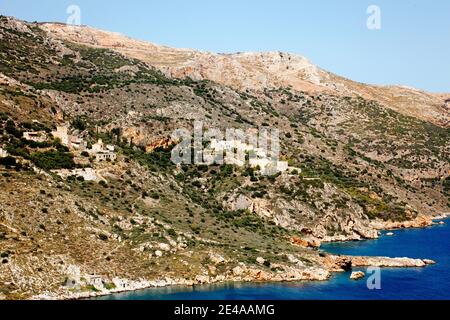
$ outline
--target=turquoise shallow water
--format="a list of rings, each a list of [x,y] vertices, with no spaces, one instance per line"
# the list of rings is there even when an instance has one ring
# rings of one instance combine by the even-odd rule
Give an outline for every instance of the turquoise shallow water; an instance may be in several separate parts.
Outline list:
[[[438,225],[425,229],[403,230],[394,231],[395,235],[391,237],[384,236],[377,240],[355,242],[335,243],[322,246],[323,250],[331,253],[353,255],[425,258],[437,261],[436,265],[423,268],[401,269],[381,269],[381,290],[368,290],[365,280],[359,281],[353,281],[349,279],[349,273],[343,273],[335,274],[329,281],[321,282],[249,284],[233,284],[186,287],[178,287],[149,289],[135,292],[119,294],[98,298],[109,300],[121,299],[126,300],[259,300],[267,299],[282,300],[317,299],[325,300],[344,299],[359,299],[363,300],[376,299],[388,300],[393,299],[427,299],[446,300],[450,299],[450,229],[448,225],[450,221],[446,220],[446,225]]]

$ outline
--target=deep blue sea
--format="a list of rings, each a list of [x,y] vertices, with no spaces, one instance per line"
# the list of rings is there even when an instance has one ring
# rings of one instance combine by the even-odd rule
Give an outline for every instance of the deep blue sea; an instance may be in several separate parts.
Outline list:
[[[279,283],[255,284],[231,284],[188,287],[177,287],[150,289],[129,293],[118,294],[99,298],[110,300],[118,299],[133,300],[220,300],[224,299],[233,300],[260,300],[264,299],[283,300],[317,299],[321,300],[350,299],[375,299],[379,300],[400,299],[450,299],[450,228],[448,224],[450,220],[446,219],[446,225],[437,225],[424,229],[396,230],[393,237],[383,235],[379,240],[325,244],[321,249],[330,253],[351,255],[425,258],[435,260],[438,264],[423,268],[401,269],[381,269],[381,290],[368,290],[366,280],[354,281],[349,279],[350,273],[337,273],[329,281],[321,282]]]

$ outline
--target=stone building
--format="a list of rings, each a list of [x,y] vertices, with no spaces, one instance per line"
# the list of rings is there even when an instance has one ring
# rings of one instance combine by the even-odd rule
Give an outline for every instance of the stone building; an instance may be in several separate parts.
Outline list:
[[[40,142],[38,143],[45,142],[47,139],[47,135],[45,131],[40,131],[36,132],[24,132],[22,137],[29,141]]]
[[[62,126],[58,126],[56,131],[53,131],[52,133],[53,137],[58,139],[60,140],[62,145],[69,146],[69,127],[66,125]]]
[[[75,134],[70,134],[70,130],[68,125],[64,125],[62,126],[58,126],[56,131],[52,132],[53,137],[58,139],[60,140],[62,145],[66,146],[70,149],[74,149],[84,151],[87,147],[87,143],[81,138],[80,138]]]

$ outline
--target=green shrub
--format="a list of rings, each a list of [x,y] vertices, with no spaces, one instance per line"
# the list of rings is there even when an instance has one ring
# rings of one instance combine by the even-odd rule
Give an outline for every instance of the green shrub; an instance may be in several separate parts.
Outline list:
[[[34,164],[38,167],[45,170],[60,169],[71,169],[75,168],[75,164],[73,159],[73,155],[69,153],[56,150],[57,151],[38,152],[31,155],[31,159]]]
[[[108,239],[108,236],[104,234],[99,234],[98,236],[100,240],[105,241],[109,240]]]
[[[0,158],[0,165],[2,165],[6,167],[9,167],[16,166],[17,162],[15,158],[10,156],[6,156],[8,157]]]

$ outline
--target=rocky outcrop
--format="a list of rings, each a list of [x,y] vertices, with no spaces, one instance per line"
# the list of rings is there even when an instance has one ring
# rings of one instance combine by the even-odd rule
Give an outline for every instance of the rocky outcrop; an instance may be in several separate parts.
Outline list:
[[[309,239],[302,239],[296,236],[295,236],[291,238],[291,243],[294,245],[303,247],[308,248],[316,248],[320,247],[321,243],[319,240],[313,238]]]
[[[350,271],[352,268],[352,262],[351,258],[343,256],[328,255],[323,259],[322,263],[325,267],[333,272],[339,272]]]
[[[159,148],[163,148],[165,149],[175,144],[175,143],[176,142],[169,138],[162,138],[148,144],[146,147],[146,152],[149,153]]]
[[[253,281],[272,282],[278,282],[295,281],[310,280],[323,281],[329,279],[331,272],[327,269],[308,267],[297,267],[276,265],[273,267],[282,268],[282,271],[275,273],[251,267],[248,267],[241,265],[232,270],[235,276],[234,281],[255,282]]]
[[[365,277],[365,273],[361,271],[356,271],[358,272],[352,272],[350,278],[350,279],[355,280],[359,280],[364,278]]]
[[[110,282],[114,285],[111,289],[101,285],[97,291],[82,292],[72,291],[73,287],[62,288],[65,292],[45,292],[32,298],[33,299],[78,299],[98,296],[129,291],[141,290],[146,288],[179,285],[190,286],[217,283],[228,281],[235,282],[279,282],[312,280],[317,281],[324,281],[330,278],[332,272],[340,272],[349,271],[354,267],[369,267],[367,266],[396,268],[407,267],[423,267],[435,263],[434,261],[425,259],[397,258],[379,257],[358,257],[327,255],[322,261],[323,268],[319,267],[305,267],[299,261],[298,266],[290,266],[279,264],[274,264],[270,266],[279,271],[275,272],[253,266],[248,266],[241,262],[229,272],[220,275],[212,276],[205,274],[196,275],[193,279],[177,279],[167,278],[155,281],[139,280],[135,281],[124,279],[115,278]],[[365,273],[361,271],[356,271],[351,273],[350,279],[355,280],[359,280],[365,278]],[[95,279],[102,284],[107,282],[96,275]],[[217,263],[222,263],[222,259],[217,259]],[[257,262],[262,263],[262,258]],[[77,274],[77,280],[81,276]]]
[[[401,268],[420,267],[424,267],[428,265],[435,264],[435,261],[426,259],[399,258],[381,257],[373,257],[351,256],[345,256],[327,255],[323,258],[322,263],[327,269],[333,272],[337,272],[350,271],[354,268],[361,267],[378,267]]]
[[[397,229],[418,228],[422,228],[427,227],[433,225],[433,218],[428,216],[420,215],[413,220],[400,222],[386,221],[382,221],[378,220],[371,223],[372,227],[378,230],[393,230]]]
[[[435,261],[426,259],[419,259],[405,258],[407,257],[401,258],[377,257],[346,257],[350,259],[353,267],[365,267],[369,266],[374,267],[404,268],[409,267],[424,267],[428,265],[435,264]]]

